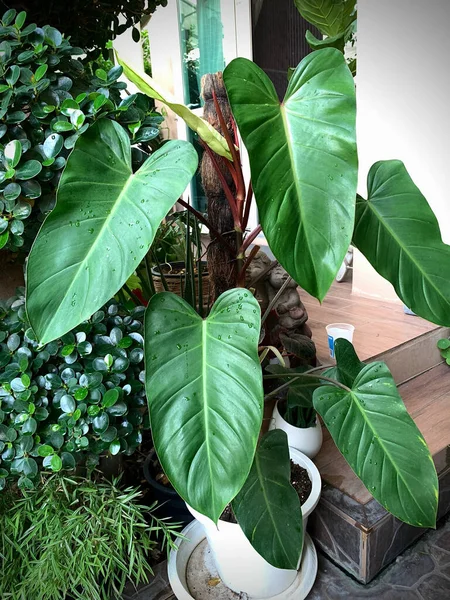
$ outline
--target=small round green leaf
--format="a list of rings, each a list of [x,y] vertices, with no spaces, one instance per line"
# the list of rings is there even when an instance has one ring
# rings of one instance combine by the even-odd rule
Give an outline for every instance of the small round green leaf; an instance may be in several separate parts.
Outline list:
[[[68,413],[72,413],[75,411],[76,407],[76,403],[73,397],[67,394],[63,396],[62,397],[60,401],[60,407],[63,412]]]
[[[48,67],[47,63],[39,66],[34,75],[34,78],[36,82],[40,81],[43,78],[47,71]]]
[[[69,121],[57,121],[52,124],[52,127],[53,131],[58,132],[64,132],[73,130],[73,124],[68,122]]]
[[[13,140],[6,145],[4,149],[5,166],[8,168],[15,168],[19,162],[21,157],[22,151],[22,146],[18,140]]]
[[[50,465],[51,469],[55,472],[57,472],[61,470],[63,465],[61,458],[57,455],[55,454],[51,457],[50,461]]]
[[[21,187],[19,184],[15,183],[10,183],[5,187],[3,191],[3,195],[5,199],[11,201],[15,200],[20,196],[21,192]]]
[[[55,158],[60,152],[63,146],[64,140],[62,136],[57,133],[53,133],[48,136],[44,142],[43,148],[45,155],[49,158]]]
[[[113,455],[117,455],[120,450],[120,440],[117,439],[112,442],[111,443],[109,449],[111,454]]]
[[[7,26],[11,24],[15,17],[17,13],[15,9],[8,9],[4,14],[2,18],[2,22],[4,26]]]
[[[12,65],[6,74],[5,78],[7,82],[10,86],[14,86],[17,82],[19,78],[20,74],[20,69],[21,68],[16,65]]]
[[[42,169],[42,166],[40,162],[36,160],[29,160],[19,167],[16,171],[16,179],[22,180],[26,180],[31,179],[38,175]]]
[[[107,81],[107,73],[102,69],[97,69],[95,72],[96,77],[97,77],[103,81]]]
[[[119,391],[115,388],[111,389],[109,389],[104,395],[102,401],[102,405],[106,408],[108,408],[114,405],[117,401],[119,397]]]
[[[446,338],[445,338],[438,340],[437,347],[441,350],[446,350],[450,348],[450,340]]]
[[[15,25],[17,29],[21,29],[25,22],[26,18],[26,13],[25,11],[21,11],[16,17],[15,21]]]
[[[38,455],[42,457],[45,457],[50,456],[54,454],[54,449],[49,445],[45,444],[38,447]]]

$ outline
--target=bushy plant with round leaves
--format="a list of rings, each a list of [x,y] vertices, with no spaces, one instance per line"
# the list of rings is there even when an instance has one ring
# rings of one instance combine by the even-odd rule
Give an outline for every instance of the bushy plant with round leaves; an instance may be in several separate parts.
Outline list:
[[[50,26],[38,27],[34,24],[26,24],[26,14],[10,9],[2,16],[0,30],[0,247],[14,252],[20,249],[28,250],[45,216],[54,206],[56,189],[67,158],[79,137],[92,123],[102,118],[110,118],[121,124],[134,144],[148,144],[157,145],[158,127],[164,117],[153,111],[152,101],[142,94],[124,95],[126,83],[119,81],[123,67],[116,66],[107,71],[98,68],[92,78],[80,60],[72,58],[83,53],[83,49],[75,47],[56,29]],[[138,167],[144,159],[145,154],[136,148],[133,159]]]
[[[106,42],[132,28],[132,36],[135,41],[139,40],[139,22],[148,20],[158,7],[166,7],[169,0],[111,0],[100,2],[96,0],[72,0],[68,3],[60,2],[46,2],[42,0],[20,0],[20,6],[27,10],[33,20],[40,22],[44,20],[51,23],[62,31],[79,45],[89,50],[88,56],[89,60],[98,57],[105,47]]]
[[[144,307],[137,307],[129,310],[115,300],[111,300],[105,307],[64,337],[39,348],[27,321],[23,288],[17,296],[0,303],[0,489],[6,488],[8,480],[18,480],[19,487],[32,489],[41,470],[59,471],[73,469],[81,463],[92,469],[97,465],[101,455],[132,454],[142,440],[142,429],[148,426],[144,386],[143,339],[142,335]]]

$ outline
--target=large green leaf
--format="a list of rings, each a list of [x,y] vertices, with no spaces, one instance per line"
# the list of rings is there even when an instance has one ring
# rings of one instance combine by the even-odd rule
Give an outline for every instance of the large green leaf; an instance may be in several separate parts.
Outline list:
[[[353,470],[372,494],[388,511],[401,520],[414,526],[435,527],[438,496],[438,482],[433,460],[423,437],[408,413],[399,394],[389,369],[384,363],[376,362],[362,367],[351,387],[344,386],[336,387],[329,385],[318,388],[314,393],[314,407],[322,417],[336,444]]]
[[[70,156],[59,186],[57,205],[45,221],[32,248],[27,267],[27,309],[31,324],[40,343],[44,344],[62,335],[90,316],[120,289],[145,255],[161,221],[186,187],[197,167],[197,154],[188,142],[175,141],[169,142],[151,156],[133,176],[131,165],[131,149],[128,137],[119,124],[104,118],[81,136]]]
[[[125,76],[136,85],[139,90],[148,96],[163,103],[184,120],[187,125],[215,152],[220,155],[232,160],[232,157],[227,143],[224,137],[217,131],[205,120],[193,112],[193,111],[183,104],[178,103],[169,98],[168,92],[163,91],[154,80],[142,71],[133,67],[122,58],[117,55],[118,62],[123,67]]]
[[[226,505],[234,498],[244,484],[251,467],[262,420],[263,395],[261,370],[257,351],[260,326],[260,310],[257,302],[251,293],[243,289],[233,289],[222,294],[215,303],[208,317],[204,320],[180,297],[166,292],[153,296],[146,311],[145,332],[146,385],[153,439],[158,456],[165,472],[180,496],[196,510],[217,522]]]
[[[398,295],[407,306],[417,314],[439,325],[450,326],[450,247],[442,242],[438,221],[428,203],[409,175],[403,163],[397,160],[377,162],[370,170],[368,178],[368,201],[358,196],[356,208],[356,223],[353,237],[354,243],[380,274],[392,283]]]
[[[355,380],[358,375],[365,366],[365,363],[361,362],[358,357],[352,343],[347,340],[339,337],[335,342],[335,348],[336,366],[330,368],[321,373],[326,377],[334,379],[348,387],[352,387]]]
[[[284,431],[276,429],[265,434],[258,446],[250,473],[242,489],[234,500],[232,506],[239,524],[255,550],[273,566],[283,569],[297,569],[302,549],[303,537],[303,523],[299,496],[290,483],[290,460],[287,436]]]
[[[342,54],[337,49],[327,48],[310,54],[299,64],[291,78],[284,101],[280,104],[272,82],[260,68],[250,61],[242,58],[233,60],[225,69],[224,78],[233,112],[249,154],[254,191],[262,227],[274,255],[293,278],[306,290],[320,300],[324,297],[342,263],[350,242],[353,225],[357,178],[357,161],[355,127],[355,92],[353,79]]]
[[[320,30],[323,35],[331,36],[336,36],[346,30],[349,25],[356,19],[356,13],[355,8],[356,4],[356,0],[294,0],[296,6],[303,18]]]

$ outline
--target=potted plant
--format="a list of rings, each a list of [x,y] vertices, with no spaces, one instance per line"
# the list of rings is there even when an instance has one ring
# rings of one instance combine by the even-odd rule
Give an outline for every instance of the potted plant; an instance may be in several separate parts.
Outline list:
[[[428,204],[400,161],[380,161],[369,171],[368,198],[356,197],[357,165],[355,126],[355,93],[352,75],[340,51],[326,47],[307,56],[294,70],[285,99],[281,104],[267,75],[248,59],[235,59],[223,73],[233,115],[249,154],[253,186],[263,231],[275,256],[293,279],[314,296],[322,300],[341,265],[351,239],[415,312],[440,325],[450,324],[450,248],[441,241],[438,224]],[[154,444],[164,471],[178,493],[196,511],[216,523],[229,503],[250,545],[273,567],[295,571],[301,556],[303,524],[298,496],[289,483],[286,435],[275,429],[258,445],[264,402],[263,377],[258,354],[261,318],[258,302],[243,285],[246,269],[255,252],[247,250],[259,231],[246,233],[251,192],[245,193],[239,153],[225,122],[222,136],[183,106],[166,98],[144,74],[135,72],[123,62],[126,75],[149,94],[169,103],[203,139],[212,161],[228,171],[236,185],[232,189],[223,178],[223,185],[234,220],[237,245],[235,287],[219,295],[206,319],[180,297],[166,292],[153,295],[146,310],[145,327],[146,386]],[[158,226],[197,170],[197,154],[189,142],[169,141],[133,174],[129,139],[114,122],[103,119],[79,138],[60,181],[57,204],[41,229],[29,257],[27,272],[27,312],[40,345],[48,344],[87,317],[120,288],[149,249]],[[317,381],[312,403],[349,464],[377,500],[397,518],[418,528],[435,526],[439,483],[427,444],[405,408],[388,367],[380,362],[363,365],[347,340],[336,341],[336,367],[325,373],[306,371],[297,375],[295,381]],[[81,212],[87,201],[96,216]],[[426,246],[435,259],[429,262],[422,248]],[[227,244],[219,230],[214,239]],[[71,228],[75,214],[81,227]],[[421,249],[414,243],[420,235]]]
[[[205,307],[210,299],[209,281],[206,261],[202,260],[203,251],[202,250],[201,231],[198,219],[187,211],[177,211],[168,216],[159,228],[151,249],[151,256],[153,264],[151,271],[154,287],[156,292],[167,290],[184,297],[187,288],[191,287],[196,296],[202,295]]]
[[[281,429],[287,434],[289,446],[295,448],[310,458],[314,458],[318,453],[322,445],[323,434],[321,424],[313,405],[313,393],[320,381],[301,382],[295,380],[296,375],[306,371],[306,368],[297,368],[287,369],[280,365],[269,365],[266,369],[269,373],[274,374],[290,375],[295,381],[288,387],[286,397],[278,399],[274,407],[269,429]]]

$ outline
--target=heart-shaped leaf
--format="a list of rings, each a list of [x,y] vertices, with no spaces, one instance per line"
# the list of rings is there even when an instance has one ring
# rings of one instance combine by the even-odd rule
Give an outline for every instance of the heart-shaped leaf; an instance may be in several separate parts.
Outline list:
[[[69,158],[60,182],[56,207],[46,220],[38,235],[28,260],[27,277],[27,309],[31,324],[40,342],[44,344],[61,336],[89,317],[120,289],[145,255],[163,218],[183,192],[197,168],[197,155],[192,145],[182,141],[170,141],[151,156],[136,173],[132,174],[130,142],[127,135],[117,123],[105,119],[96,123],[81,136]],[[52,293],[47,293],[50,285]]]
[[[262,375],[257,352],[260,323],[260,307],[251,293],[242,289],[235,289],[226,292],[219,297],[205,321],[180,297],[166,292],[154,295],[148,306],[145,320],[146,386],[153,439],[162,466],[175,489],[193,508],[217,522],[226,505],[236,496],[246,479],[251,467],[261,424],[263,399]]]
[[[353,228],[357,178],[357,161],[355,123],[355,92],[353,79],[342,54],[337,49],[327,48],[310,54],[300,63],[291,78],[285,98],[280,105],[274,86],[266,74],[251,61],[241,58],[233,60],[225,69],[224,78],[233,113],[249,154],[253,186],[263,231],[275,256],[292,277],[311,294],[321,300],[329,289],[348,249]]]
[[[392,283],[398,295],[407,307],[417,314],[434,323],[445,326],[450,326],[450,246],[443,243],[438,222],[427,201],[410,177],[403,163],[397,160],[379,162],[372,166],[368,176],[368,201],[358,196],[356,210],[356,221],[353,239],[355,244],[379,273]]]
[[[299,496],[290,483],[290,457],[287,436],[284,431],[277,429],[265,433],[258,446],[250,473],[242,489],[233,501],[232,506],[239,524],[255,550],[267,561],[274,566],[281,569],[297,569],[302,549],[303,539],[303,521]]]
[[[380,504],[399,519],[411,525],[421,527],[435,527],[438,496],[438,480],[432,457],[423,436],[406,410],[389,369],[384,363],[376,362],[363,367],[350,387],[341,384],[337,387],[329,385],[318,388],[314,394],[314,407],[322,417],[336,444],[353,470]],[[337,348],[342,340],[336,340]]]

